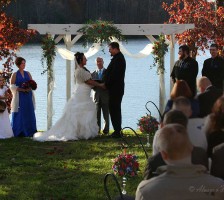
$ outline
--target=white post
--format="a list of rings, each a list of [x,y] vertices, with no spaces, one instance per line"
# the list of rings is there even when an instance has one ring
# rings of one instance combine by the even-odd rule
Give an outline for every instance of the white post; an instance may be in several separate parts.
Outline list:
[[[66,92],[67,102],[71,96],[71,62],[70,60],[66,60]],[[71,39],[71,35],[66,34],[64,37],[64,41],[66,46],[66,49],[70,51],[71,49],[72,44]]]
[[[54,71],[53,67],[54,65],[54,61],[53,61],[51,66],[47,66],[50,68],[47,72],[47,129],[49,130],[52,126],[53,107],[53,96],[54,80]],[[50,38],[54,38],[54,36],[49,34],[48,37]]]
[[[161,114],[163,114],[165,107],[166,94],[165,91],[165,80],[164,73],[159,72],[159,109]],[[164,63],[164,56],[163,58],[163,65]]]
[[[172,71],[174,66],[175,60],[175,35],[173,34],[171,34],[170,43],[170,75]],[[171,77],[170,80],[170,93],[173,87],[173,83]]]

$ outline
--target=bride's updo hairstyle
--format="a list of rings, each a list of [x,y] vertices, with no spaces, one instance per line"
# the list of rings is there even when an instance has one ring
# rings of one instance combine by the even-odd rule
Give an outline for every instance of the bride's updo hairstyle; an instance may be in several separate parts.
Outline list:
[[[77,63],[80,64],[81,63],[83,59],[84,53],[77,52],[77,53],[74,54],[74,55],[76,58]]]

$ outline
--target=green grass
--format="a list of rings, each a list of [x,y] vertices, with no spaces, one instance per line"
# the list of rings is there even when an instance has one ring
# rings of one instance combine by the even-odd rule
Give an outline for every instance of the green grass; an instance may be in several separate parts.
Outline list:
[[[122,152],[120,139],[114,139],[103,136],[102,137],[86,141],[52,142],[36,142],[29,138],[16,138],[0,140],[0,200],[8,199],[27,200],[32,199],[39,200],[54,200],[58,199],[63,200],[102,200],[106,199],[103,186],[104,175],[108,172],[112,172],[112,159]],[[140,164],[140,171],[138,176],[127,180],[127,190],[129,195],[134,195],[137,187],[142,178],[143,173],[146,160],[143,150],[137,144],[134,148],[127,150],[138,155]],[[114,195],[116,191],[113,183],[111,181],[111,190]],[[129,138],[138,144],[133,137]],[[120,184],[122,178],[118,177]]]

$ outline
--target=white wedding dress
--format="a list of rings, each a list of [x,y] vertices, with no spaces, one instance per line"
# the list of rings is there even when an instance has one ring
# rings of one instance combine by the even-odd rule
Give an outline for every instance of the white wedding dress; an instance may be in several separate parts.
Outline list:
[[[13,133],[9,118],[9,114],[7,109],[2,113],[0,113],[0,139],[10,138],[13,137]],[[5,86],[1,89],[0,87],[0,96],[4,96],[7,89]]]
[[[76,83],[74,93],[65,106],[63,115],[62,116],[51,129],[45,132],[38,132],[34,134],[33,139],[37,141],[64,141],[71,140],[88,139],[96,137],[98,134],[99,128],[97,124],[97,119],[96,108],[90,96],[91,88],[89,85],[85,84],[85,81],[91,78],[91,74],[83,68],[78,67],[75,71],[75,77]]]

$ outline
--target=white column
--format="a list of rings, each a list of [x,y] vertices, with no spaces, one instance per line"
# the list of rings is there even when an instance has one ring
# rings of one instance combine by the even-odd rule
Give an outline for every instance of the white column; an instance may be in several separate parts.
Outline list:
[[[166,96],[165,87],[165,78],[164,74],[165,72],[163,73],[159,73],[159,109],[161,114],[163,114],[165,107]],[[164,62],[164,57],[163,59],[163,64]]]
[[[165,105],[166,96],[165,89],[165,80],[164,73],[160,73],[159,71],[159,108],[161,115],[164,111]],[[157,41],[152,35],[146,35],[147,38],[153,43]],[[164,63],[164,59],[163,57],[163,61]]]
[[[66,60],[66,96],[67,102],[71,96],[71,62],[70,60]],[[71,37],[71,35],[66,34],[63,39],[64,39],[65,45],[66,45],[66,49],[70,51],[72,46]]]
[[[47,66],[50,68],[47,72],[47,129],[49,130],[52,126],[53,109],[53,96],[54,80],[54,61],[53,61],[51,66]],[[54,35],[50,35],[49,33],[48,37],[53,38],[54,38]]]

